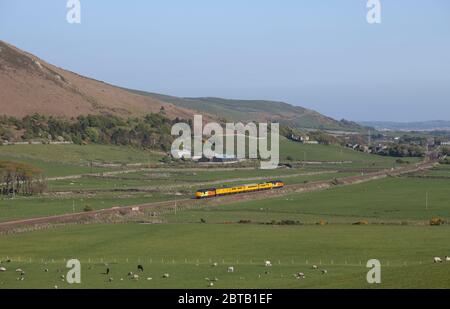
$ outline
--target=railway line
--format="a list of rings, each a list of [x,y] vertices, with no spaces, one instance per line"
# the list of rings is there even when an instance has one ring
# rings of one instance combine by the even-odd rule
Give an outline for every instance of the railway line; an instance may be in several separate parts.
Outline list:
[[[223,196],[215,198],[198,200],[194,198],[182,199],[158,202],[121,207],[116,207],[88,212],[26,219],[3,222],[0,223],[0,233],[10,232],[17,230],[25,230],[35,227],[43,227],[56,224],[64,224],[86,222],[109,215],[131,213],[135,211],[153,210],[157,211],[179,209],[194,207],[229,204],[237,201],[266,199],[272,197],[276,197],[299,192],[308,192],[328,189],[340,185],[351,185],[384,178],[390,176],[398,176],[425,170],[433,168],[437,163],[433,161],[425,161],[415,165],[369,173],[359,176],[352,176],[337,179],[337,183],[333,180],[317,181],[304,184],[298,184],[286,185],[282,189],[262,191]]]

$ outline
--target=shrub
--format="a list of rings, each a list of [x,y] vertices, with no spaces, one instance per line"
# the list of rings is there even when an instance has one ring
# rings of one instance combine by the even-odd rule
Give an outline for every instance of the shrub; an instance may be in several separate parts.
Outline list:
[[[94,210],[91,206],[87,205],[83,208],[84,213],[85,212],[90,212]]]
[[[329,224],[328,223],[328,222],[324,220],[321,220],[315,224],[322,226]]]
[[[363,221],[359,221],[352,224],[354,225],[367,225],[370,223],[366,220],[361,220]]]
[[[251,222],[251,220],[239,220],[238,223],[241,224],[250,224]]]
[[[334,178],[331,183],[333,184],[331,185],[336,185],[336,186],[341,184],[342,183],[338,180],[340,179]]]
[[[430,225],[433,226],[438,226],[443,224],[446,222],[442,219],[437,217],[433,218],[430,221]]]

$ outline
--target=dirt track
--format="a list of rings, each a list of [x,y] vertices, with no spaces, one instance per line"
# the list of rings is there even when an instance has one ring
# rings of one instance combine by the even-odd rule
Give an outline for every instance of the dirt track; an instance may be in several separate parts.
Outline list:
[[[122,207],[118,207],[89,212],[28,219],[0,223],[0,233],[22,229],[32,228],[38,226],[45,226],[55,224],[59,224],[83,222],[93,220],[105,216],[115,214],[124,214],[131,213],[135,211],[150,210],[157,212],[164,210],[170,210],[201,206],[228,204],[238,201],[266,199],[270,197],[275,197],[297,192],[308,192],[322,190],[341,185],[351,185],[360,183],[384,178],[390,176],[397,176],[429,169],[435,166],[436,162],[425,162],[416,165],[400,168],[393,170],[386,170],[364,174],[366,175],[339,178],[337,183],[329,180],[313,182],[302,184],[289,185],[282,189],[268,191],[248,193],[203,200],[187,199],[183,199]]]

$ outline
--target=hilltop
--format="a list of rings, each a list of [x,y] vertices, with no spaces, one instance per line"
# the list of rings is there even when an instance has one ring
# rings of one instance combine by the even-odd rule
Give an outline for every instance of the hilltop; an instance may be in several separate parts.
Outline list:
[[[184,98],[135,90],[129,90],[135,93],[145,95],[154,99],[160,100],[171,103],[179,107],[190,109],[199,112],[205,112],[222,119],[236,121],[251,122],[249,121],[263,122],[276,121],[283,125],[301,129],[341,130],[342,131],[363,131],[364,127],[354,122],[344,120],[338,121],[330,117],[328,117],[316,111],[299,106],[294,106],[285,102],[261,100],[237,100],[212,97],[188,98]]]

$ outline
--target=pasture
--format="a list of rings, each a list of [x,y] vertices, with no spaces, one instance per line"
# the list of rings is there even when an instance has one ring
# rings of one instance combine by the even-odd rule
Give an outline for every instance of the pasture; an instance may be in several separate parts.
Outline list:
[[[120,224],[116,225],[100,225],[74,226],[17,235],[1,236],[0,241],[2,259],[10,258],[13,262],[1,264],[9,270],[0,274],[0,288],[65,288],[207,288],[211,279],[215,288],[444,288],[450,286],[450,263],[434,264],[433,257],[450,254],[450,230],[448,226],[436,227],[401,226],[362,226],[340,225],[316,226],[276,226],[225,224],[174,224],[162,225]],[[73,258],[79,259],[82,264],[82,283],[78,285],[69,285],[60,277],[67,272],[64,261]],[[374,286],[367,285],[365,263],[374,257],[382,262],[382,284]],[[137,273],[137,264],[142,264],[145,270],[138,280],[132,280],[126,275],[130,272]],[[24,281],[17,280],[16,267],[26,271]],[[294,273],[305,272],[306,279],[295,279]],[[272,261],[273,267],[264,267],[264,260]],[[227,273],[228,266],[234,266],[235,273]],[[318,265],[319,270],[312,270],[312,264]],[[107,267],[111,269],[109,275],[104,274]],[[165,273],[169,274],[170,278],[162,278]],[[324,269],[328,270],[327,275],[320,272]]]
[[[389,178],[350,186],[336,187],[328,190],[305,193],[298,193],[270,199],[235,203],[230,205],[222,205],[192,210],[173,215],[169,219],[178,222],[198,222],[201,218],[209,222],[219,223],[226,222],[237,222],[241,220],[250,220],[254,222],[264,223],[276,220],[293,220],[311,224],[317,223],[321,219],[333,223],[352,223],[366,219],[370,223],[427,224],[432,217],[439,217],[450,220],[450,193],[448,181],[439,179],[406,178]],[[428,192],[428,204],[426,199]]]
[[[235,202],[225,205],[215,204],[159,214],[158,224],[144,224],[149,214],[145,213],[137,220],[124,217],[121,224],[95,224],[59,226],[54,228],[0,236],[0,260],[7,271],[0,273],[0,288],[134,288],[206,288],[212,283],[219,288],[450,288],[450,263],[434,264],[433,257],[450,255],[450,225],[429,226],[430,218],[438,217],[447,222],[450,218],[450,191],[448,187],[448,166],[440,166],[428,172],[400,177],[394,177],[348,186],[336,186],[328,190],[305,193],[296,193],[274,198]],[[282,140],[282,155],[297,160],[324,161],[291,169],[264,170],[224,168],[220,169],[200,168],[179,169],[169,168],[148,169],[136,172],[48,181],[49,193],[40,196],[7,198],[0,199],[0,221],[79,212],[87,206],[92,209],[102,209],[167,200],[189,198],[198,187],[220,186],[255,182],[278,178],[290,185],[357,175],[364,171],[398,166],[396,159],[365,154],[336,146],[308,145]],[[82,146],[66,145],[56,148],[38,145],[21,145],[17,148],[0,147],[0,157],[34,162],[52,176],[75,175],[90,171],[89,162],[114,163],[120,166],[97,168],[100,172],[121,169],[120,164],[156,162],[156,156],[144,151],[93,145]],[[77,257],[82,263],[82,285],[68,285],[61,276],[66,274],[65,261]],[[367,284],[365,262],[375,258],[382,262],[382,284],[374,286]],[[142,264],[145,270],[136,281],[130,279],[128,272],[137,273],[137,264]],[[306,275],[306,279],[296,279],[293,274],[301,272]],[[18,267],[25,271],[24,280],[15,271]],[[264,267],[264,260],[271,260],[273,267]],[[235,273],[227,273],[228,266],[235,266]],[[165,273],[171,274],[169,278],[162,278]],[[311,269],[314,263],[319,270]],[[103,273],[110,268],[110,274]],[[418,159],[408,159],[412,163]]]

